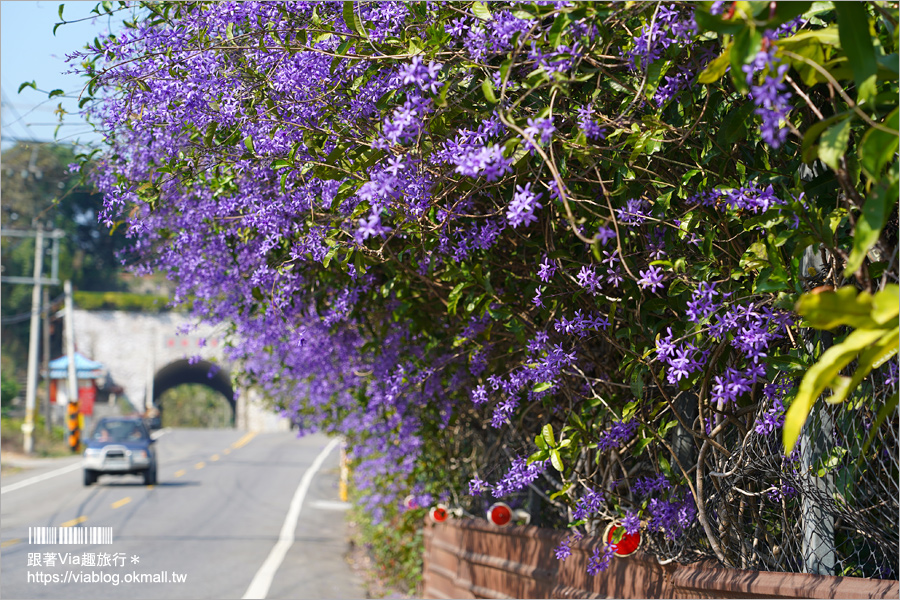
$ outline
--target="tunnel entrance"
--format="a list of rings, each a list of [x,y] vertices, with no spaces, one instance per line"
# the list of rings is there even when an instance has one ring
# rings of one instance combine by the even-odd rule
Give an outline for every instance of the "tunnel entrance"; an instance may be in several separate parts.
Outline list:
[[[202,360],[192,363],[186,359],[173,362],[160,369],[154,376],[153,385],[153,405],[160,410],[161,425],[165,425],[166,398],[162,398],[166,392],[187,384],[193,384],[203,386],[221,395],[228,403],[230,410],[229,426],[233,427],[235,423],[236,409],[236,403],[229,373],[213,363]]]

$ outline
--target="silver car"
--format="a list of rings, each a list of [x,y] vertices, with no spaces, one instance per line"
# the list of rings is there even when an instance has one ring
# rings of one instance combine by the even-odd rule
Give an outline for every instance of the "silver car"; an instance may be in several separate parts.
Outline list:
[[[141,474],[146,485],[156,484],[157,478],[157,460],[154,446],[155,440],[150,437],[150,433],[142,419],[125,417],[108,417],[102,419],[97,423],[92,436],[88,441],[83,455],[84,485],[89,486],[96,482],[98,477],[103,474]]]

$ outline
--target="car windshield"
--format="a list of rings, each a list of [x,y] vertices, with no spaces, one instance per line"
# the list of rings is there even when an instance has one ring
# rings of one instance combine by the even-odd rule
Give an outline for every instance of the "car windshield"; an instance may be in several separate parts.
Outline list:
[[[94,441],[106,442],[104,441],[118,442],[135,441],[144,438],[144,433],[141,428],[137,423],[124,421],[118,422],[106,422],[99,424],[93,436]]]

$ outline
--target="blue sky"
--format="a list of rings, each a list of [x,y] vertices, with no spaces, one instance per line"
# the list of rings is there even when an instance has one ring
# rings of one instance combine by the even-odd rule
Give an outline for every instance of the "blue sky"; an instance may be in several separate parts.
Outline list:
[[[3,0],[0,4],[0,87],[2,91],[2,126],[0,136],[4,149],[19,139],[53,140],[58,118],[54,111],[60,103],[70,113],[58,133],[58,140],[68,142],[95,142],[99,139],[77,114],[77,97],[87,81],[76,75],[62,73],[70,69],[65,62],[65,56],[80,49],[97,35],[116,25],[117,20],[108,17],[92,18],[91,10],[98,4],[94,1],[65,2],[64,15],[65,20],[87,19],[80,22],[61,26],[54,37],[53,28],[58,21],[58,2],[17,2]],[[34,80],[43,93],[27,88],[18,94],[19,84]],[[66,97],[48,100],[46,92],[59,88],[66,92]]]

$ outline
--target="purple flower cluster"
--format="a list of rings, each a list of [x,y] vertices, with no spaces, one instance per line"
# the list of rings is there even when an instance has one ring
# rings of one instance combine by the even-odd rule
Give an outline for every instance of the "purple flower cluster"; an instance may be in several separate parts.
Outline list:
[[[663,273],[661,268],[656,266],[650,266],[646,269],[639,272],[641,279],[638,280],[638,285],[643,289],[649,289],[649,291],[654,292],[664,289],[663,278]]]
[[[621,447],[625,443],[633,437],[639,425],[637,420],[632,419],[627,421],[614,421],[610,429],[602,433],[599,437],[597,442],[599,450],[607,450]]]
[[[579,128],[584,132],[586,137],[591,140],[601,139],[605,139],[605,130],[594,118],[595,111],[592,106],[587,105],[577,109],[577,120]]]
[[[428,91],[433,94],[439,93],[440,89],[438,78],[442,65],[433,61],[425,65],[420,56],[415,56],[411,62],[405,65],[400,68],[399,76],[403,84],[413,84],[419,87],[423,91]]]
[[[649,517],[647,523],[648,530],[664,533],[668,539],[673,540],[681,535],[683,531],[695,523],[696,515],[696,507],[691,491],[686,491],[679,497],[677,493],[674,500],[665,500],[658,498],[651,498],[647,506]]]
[[[785,378],[779,382],[771,384],[766,384],[763,388],[764,397],[769,401],[770,405],[768,409],[760,415],[755,424],[754,428],[757,434],[765,436],[770,434],[782,427],[784,423],[785,407],[783,403],[783,398],[793,390],[793,383]]]
[[[692,9],[683,14],[675,5],[660,5],[656,14],[644,25],[633,39],[633,47],[625,53],[626,57],[631,59],[633,65],[645,69],[653,62],[662,57],[667,49],[673,46],[677,47],[684,42],[688,41],[697,28]]]
[[[602,505],[605,501],[605,497],[602,492],[596,492],[593,490],[588,490],[577,502],[572,514],[572,518],[576,521],[586,519],[600,511]]]
[[[634,493],[642,497],[651,495],[657,492],[670,489],[671,484],[664,474],[661,473],[655,476],[650,476],[637,479],[632,487]]]
[[[746,76],[746,82],[750,89],[750,96],[757,108],[753,111],[761,118],[760,133],[763,140],[771,147],[777,149],[784,143],[789,132],[788,123],[788,114],[791,108],[790,103],[792,96],[784,82],[784,78],[789,68],[789,64],[779,64],[780,60],[775,55],[775,48],[772,47],[765,51],[760,51],[751,63],[744,65],[742,69]],[[764,74],[759,84],[754,83],[758,73]]]
[[[564,538],[558,545],[554,550],[555,556],[557,560],[563,561],[571,555],[570,541],[568,538]]]
[[[627,511],[626,516],[621,520],[621,524],[627,534],[634,535],[640,531],[641,525],[638,515],[632,511]]]
[[[524,187],[517,185],[513,198],[508,207],[506,217],[513,229],[522,226],[527,226],[537,221],[534,211],[543,207],[538,201],[542,194],[540,193],[535,194],[531,189],[531,184],[529,181]]]
[[[601,572],[606,571],[608,568],[617,548],[616,544],[607,544],[602,547],[602,551],[600,546],[596,547],[592,554],[587,566],[587,573],[592,576],[595,576]]]
[[[531,484],[544,472],[549,461],[537,461],[529,465],[527,464],[526,459],[520,457],[515,459],[506,475],[493,486],[492,495],[496,498],[502,498],[526,487]]]

